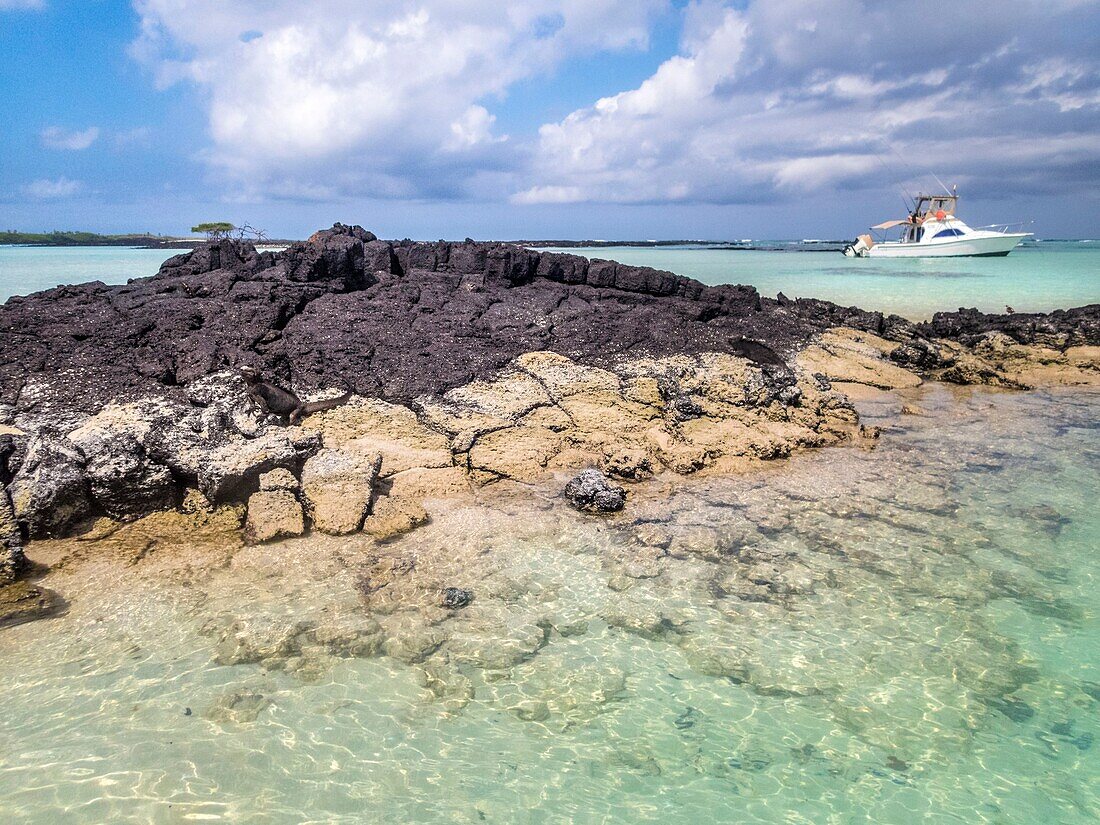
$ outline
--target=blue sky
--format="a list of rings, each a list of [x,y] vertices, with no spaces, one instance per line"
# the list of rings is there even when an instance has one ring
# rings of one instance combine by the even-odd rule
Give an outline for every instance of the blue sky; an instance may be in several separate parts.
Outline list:
[[[4,228],[182,232],[199,220],[220,219],[263,226],[271,235],[300,237],[337,220],[360,223],[385,236],[629,238],[847,237],[902,210],[900,189],[934,186],[930,171],[961,188],[964,215],[973,225],[1031,218],[1039,236],[1097,237],[1100,229],[1100,2],[1004,0],[991,15],[988,3],[898,4],[851,0],[774,0],[770,2],[570,0],[293,1],[289,0],[0,0],[0,224]]]

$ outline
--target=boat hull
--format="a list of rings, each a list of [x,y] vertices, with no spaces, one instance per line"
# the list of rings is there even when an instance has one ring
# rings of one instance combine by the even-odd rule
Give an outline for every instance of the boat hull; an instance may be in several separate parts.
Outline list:
[[[1030,236],[1030,233],[990,233],[975,233],[965,236],[942,241],[933,241],[922,243],[910,243],[890,242],[875,244],[864,253],[865,257],[888,258],[936,257],[989,257],[1006,256],[1024,239]]]

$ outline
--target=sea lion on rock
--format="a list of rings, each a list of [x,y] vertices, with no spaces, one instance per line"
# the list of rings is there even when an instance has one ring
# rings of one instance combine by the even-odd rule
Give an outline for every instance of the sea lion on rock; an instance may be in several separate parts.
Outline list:
[[[249,395],[263,411],[286,419],[290,425],[295,425],[306,416],[338,407],[348,402],[352,395],[350,391],[339,397],[312,402],[303,402],[294,393],[262,380],[260,373],[251,367],[242,367],[240,371],[248,386]]]

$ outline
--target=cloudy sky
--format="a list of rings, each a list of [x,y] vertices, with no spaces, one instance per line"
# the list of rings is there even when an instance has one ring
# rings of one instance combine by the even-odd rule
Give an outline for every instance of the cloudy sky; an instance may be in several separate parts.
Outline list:
[[[1100,1],[1018,0],[895,3],[864,0],[522,0],[133,0],[0,0],[0,223],[5,228],[180,232],[202,219],[248,222],[294,238],[337,220],[361,223],[388,237],[742,238],[845,237],[903,210],[901,190],[958,183],[971,224],[1032,218],[1039,236],[1100,237]]]

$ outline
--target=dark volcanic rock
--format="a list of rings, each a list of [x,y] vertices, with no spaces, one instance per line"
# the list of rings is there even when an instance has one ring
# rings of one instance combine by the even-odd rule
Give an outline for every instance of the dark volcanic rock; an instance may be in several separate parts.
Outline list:
[[[27,297],[13,298],[0,308],[0,402],[14,405],[17,414],[98,410],[108,401],[150,396],[181,397],[180,387],[228,367],[251,364],[264,374],[304,389],[347,384],[361,394],[403,402],[487,377],[522,352],[549,349],[587,363],[606,365],[625,355],[663,355],[707,350],[740,353],[761,363],[780,364],[816,332],[856,314],[873,327],[882,317],[815,303],[794,312],[761,298],[751,286],[708,286],[667,272],[569,255],[540,253],[509,244],[382,242],[361,228],[337,225],[277,254],[259,253],[249,244],[221,240],[168,260],[157,275],[112,288],[99,283],[62,287]]]
[[[1034,344],[1061,349],[1071,346],[1100,344],[1100,303],[1066,310],[1056,310],[1048,314],[1015,313],[1000,315],[982,313],[975,309],[960,309],[956,312],[936,312],[931,321],[916,325],[916,329],[926,337],[950,338],[969,345],[988,332],[1002,332],[1021,344]]]
[[[455,587],[448,587],[443,589],[440,595],[440,605],[445,608],[452,609],[458,609],[463,608],[471,604],[474,598],[474,592],[468,589]]]
[[[564,489],[564,495],[572,506],[580,510],[590,512],[615,512],[623,509],[626,498],[625,488],[610,482],[604,474],[595,469],[589,469],[582,472],[568,483]]]
[[[708,286],[668,272],[564,254],[541,253],[511,244],[385,242],[359,227],[338,224],[281,253],[260,253],[247,243],[222,240],[168,260],[157,275],[112,288],[97,282],[13,298],[0,308],[0,405],[8,405],[7,418],[57,421],[65,414],[97,412],[108,401],[154,396],[184,401],[183,387],[228,368],[249,364],[269,379],[302,391],[343,385],[361,395],[404,403],[488,377],[524,351],[551,350],[586,364],[609,367],[622,358],[717,351],[743,355],[779,377],[787,373],[786,362],[822,330],[844,325],[905,343],[896,360],[925,369],[939,366],[926,338],[966,339],[999,330],[1022,342],[1060,346],[1100,342],[1100,305],[1045,315],[984,315],[973,310],[938,314],[926,325],[815,299],[762,299],[751,286]]]

